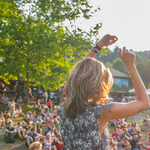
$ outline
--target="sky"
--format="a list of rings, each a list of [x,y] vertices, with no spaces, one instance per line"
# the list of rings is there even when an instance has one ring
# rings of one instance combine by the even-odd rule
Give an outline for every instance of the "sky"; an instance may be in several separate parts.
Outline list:
[[[88,31],[90,27],[95,25],[96,23],[100,22],[102,23],[102,27],[99,31],[101,37],[106,34],[116,35],[118,37],[118,41],[113,45],[108,47],[112,50],[113,50],[115,46],[119,46],[121,48],[126,45],[127,49],[131,49],[135,51],[139,51],[150,50],[150,0],[89,0],[91,4],[95,7],[99,5],[101,9],[94,17],[87,21],[82,18],[80,18],[77,22],[78,25]]]
[[[87,31],[89,31],[90,27],[95,25],[95,24],[100,22],[102,23],[102,27],[99,31],[100,37],[104,36],[106,34],[116,35],[118,37],[118,41],[114,44],[108,47],[112,50],[116,47],[114,46],[118,46],[121,48],[126,45],[127,49],[131,49],[134,51],[141,51],[150,50],[150,0],[88,0],[90,4],[94,6],[95,8],[99,6],[101,10],[93,16],[90,20],[86,20],[82,18],[78,19],[76,22],[76,26],[78,26],[82,28]],[[26,9],[28,9],[28,7],[26,4]]]

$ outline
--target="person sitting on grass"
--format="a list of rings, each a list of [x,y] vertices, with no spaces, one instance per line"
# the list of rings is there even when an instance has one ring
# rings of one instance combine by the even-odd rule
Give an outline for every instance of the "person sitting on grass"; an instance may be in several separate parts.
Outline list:
[[[149,117],[150,116],[146,115],[144,120],[143,121],[143,125],[148,125],[148,124],[149,120],[148,122],[149,118],[148,120]]]
[[[122,134],[123,132],[123,129],[121,129],[121,126],[117,126],[119,137],[119,139]]]
[[[36,133],[34,128],[31,128],[31,131],[26,133],[27,134],[23,137],[26,139],[26,146],[30,147],[30,144],[34,142],[34,141],[38,139],[38,134]]]
[[[22,111],[21,105],[20,107],[19,105],[18,109],[15,110],[15,115],[18,117],[22,116],[25,117],[25,115]]]
[[[31,131],[31,125],[30,121],[27,121],[27,124],[23,127],[25,134],[24,132],[24,136],[26,133]]]
[[[136,135],[136,133],[133,126],[132,128],[131,126],[131,130],[128,131],[128,133],[132,136]]]
[[[148,132],[148,136],[146,142],[146,150],[150,150],[150,132]]]
[[[51,138],[52,141],[55,137],[54,128],[51,128],[49,132],[48,131],[46,135],[50,134]]]
[[[42,145],[42,149],[40,150],[45,150],[45,138],[44,137],[40,137],[39,141]]]
[[[54,121],[52,120],[51,119],[47,125],[46,125],[48,128],[48,133],[54,126]]]
[[[32,121],[34,120],[36,115],[36,111],[34,109],[31,113],[30,118]]]
[[[23,118],[22,123],[23,123],[23,127],[26,126],[27,122],[32,120],[29,118],[29,114],[26,114],[25,118]]]
[[[3,113],[4,112],[0,111],[0,132],[2,132],[1,128],[2,129],[4,127],[5,129],[5,119],[3,115]],[[2,127],[2,123],[3,123],[3,127]]]
[[[36,129],[40,129],[42,126],[42,122],[43,122],[39,117],[39,115],[36,115],[34,121],[33,119],[33,124]]]
[[[121,139],[126,138],[130,141],[132,140],[132,136],[128,133],[128,129],[126,128],[123,129],[124,133],[120,136]]]
[[[7,111],[4,112],[5,124],[8,125],[8,124],[11,120],[10,117],[10,113]]]
[[[49,109],[52,109],[52,102],[50,98],[47,102],[47,105]]]
[[[19,121],[15,127],[14,125],[14,129],[16,129],[17,133],[19,136],[21,141],[23,141],[23,138],[25,135],[24,136],[25,132],[25,129],[22,128],[22,123],[20,122]],[[23,136],[23,137],[22,137],[22,136]]]
[[[62,150],[63,144],[61,140],[60,138],[60,140],[57,138],[55,138],[55,145],[57,149],[58,150]]]
[[[4,97],[3,97],[1,102],[4,104],[8,104],[9,100],[9,98],[6,93]]]
[[[130,144],[131,144],[132,148],[132,150],[140,150],[137,148],[138,144],[137,146],[138,142],[138,136],[136,135],[134,135],[132,140]]]
[[[127,127],[128,129],[128,133],[131,129],[131,125],[132,124],[128,123]]]
[[[29,150],[41,150],[42,146],[42,145],[39,141],[35,141],[37,142],[34,142],[30,145]]]
[[[12,126],[12,122],[9,122],[8,125],[5,130],[5,137],[6,143],[15,143],[14,137],[16,134],[16,129]]]
[[[46,123],[45,116],[43,110],[43,108],[40,112],[39,110],[39,118],[43,120],[44,123]]]
[[[49,134],[48,133],[45,139],[45,150],[57,150],[55,145],[52,146],[52,143],[55,142],[55,138],[51,139],[51,135]]]
[[[124,138],[121,143],[121,149],[124,150],[131,150],[131,146],[127,138]]]
[[[143,135],[141,133],[138,138],[137,148],[140,150],[146,149],[146,148],[143,141]]]
[[[110,123],[111,125],[117,127],[118,125],[116,120],[111,120]]]
[[[17,103],[16,105],[20,106],[24,106],[24,102],[23,101],[22,96],[19,96],[19,100],[18,98]]]
[[[35,103],[34,96],[31,97],[29,103],[30,101],[30,105],[34,105]]]
[[[112,132],[112,136],[113,140],[118,141],[118,142],[122,140],[119,138],[119,135],[118,130],[119,129],[115,128],[113,134]]]
[[[118,150],[117,146],[118,144],[118,142],[114,140],[113,139],[111,136],[110,141],[110,145],[112,150]]]

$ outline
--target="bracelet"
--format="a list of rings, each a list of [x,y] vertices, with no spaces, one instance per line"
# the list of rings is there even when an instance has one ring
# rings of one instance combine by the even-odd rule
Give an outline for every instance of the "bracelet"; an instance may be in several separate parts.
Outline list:
[[[97,54],[98,53],[94,48],[90,49]]]
[[[93,47],[91,50],[96,53],[99,57],[101,57],[100,54],[100,52],[97,52]]]

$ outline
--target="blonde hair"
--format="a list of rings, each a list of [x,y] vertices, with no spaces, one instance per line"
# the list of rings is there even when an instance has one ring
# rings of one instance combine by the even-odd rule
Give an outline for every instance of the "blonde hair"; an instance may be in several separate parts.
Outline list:
[[[76,65],[70,73],[68,77],[67,82],[65,86],[62,98],[64,102],[64,114],[69,117],[73,119],[74,119],[78,116],[76,115],[85,112],[87,108],[94,106],[98,103],[104,103],[108,96],[109,91],[112,86],[113,81],[112,76],[108,68],[105,68],[105,67],[102,62],[97,61],[96,59],[90,58],[84,58],[76,64]]]
[[[36,147],[37,149],[43,146],[42,145],[38,140],[37,142],[33,142],[30,146],[29,148],[30,150],[34,150]]]

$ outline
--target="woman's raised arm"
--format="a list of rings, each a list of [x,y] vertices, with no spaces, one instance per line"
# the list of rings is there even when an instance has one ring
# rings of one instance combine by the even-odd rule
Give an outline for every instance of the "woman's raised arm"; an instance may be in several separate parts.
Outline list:
[[[108,121],[111,120],[121,118],[126,118],[134,115],[141,112],[149,107],[149,98],[147,94],[146,89],[139,75],[135,65],[135,54],[130,51],[128,51],[124,46],[123,51],[120,48],[119,51],[120,59],[124,62],[132,80],[134,86],[135,92],[137,99],[138,100],[127,103],[112,103],[105,105],[102,106],[100,114],[101,119],[103,120],[103,123]],[[102,117],[102,114],[104,116]]]
[[[99,41],[98,43],[97,41],[97,46],[101,48],[104,46],[108,46],[111,45],[117,41],[119,39],[115,36],[111,36],[113,35],[106,34],[106,35],[102,37]],[[84,57],[90,57],[94,58],[96,54],[96,53],[91,50],[90,50],[86,56]],[[97,48],[93,48],[98,52],[99,50]]]

